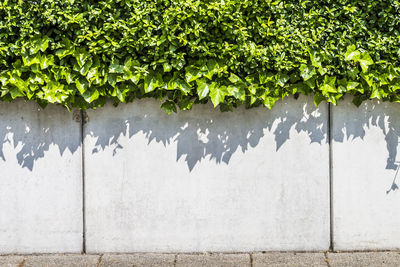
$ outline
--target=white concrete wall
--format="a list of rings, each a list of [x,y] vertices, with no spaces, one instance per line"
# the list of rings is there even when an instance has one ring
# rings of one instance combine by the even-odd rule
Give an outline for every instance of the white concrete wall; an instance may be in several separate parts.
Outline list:
[[[83,248],[83,194],[86,202],[86,252],[186,252],[205,251],[328,250],[330,241],[328,110],[326,103],[315,108],[310,97],[302,97],[297,101],[289,99],[280,102],[271,111],[261,108],[247,110],[240,108],[230,113],[221,113],[208,105],[195,106],[194,110],[166,116],[159,108],[160,103],[154,100],[141,100],[115,108],[111,105],[88,112],[90,122],[84,126],[84,152],[82,148],[81,125],[73,120],[73,115],[61,107],[51,106],[42,111],[35,103],[19,101],[11,103],[0,102],[0,254],[21,253],[80,252]],[[399,155],[400,115],[399,104],[369,101],[356,108],[349,97],[331,110],[331,139],[333,239],[334,250],[400,249],[400,216],[397,211],[400,206],[399,173],[400,159]],[[82,152],[84,156],[86,191],[82,187]]]
[[[28,103],[19,101],[12,103],[0,102],[0,254],[11,253],[81,252],[82,248],[82,218],[81,141],[80,124],[72,120],[72,114],[60,107],[50,106],[43,111],[33,102]]]
[[[315,108],[311,98],[303,97],[298,101],[289,99],[279,103],[270,111],[263,108],[248,110],[241,108],[229,113],[221,113],[208,105],[195,106],[194,110],[166,116],[159,108],[160,104],[153,100],[142,100],[115,108],[111,106],[88,112],[89,122],[85,127],[84,136],[86,197],[86,243],[88,252],[160,252],[302,250],[327,250],[330,244],[329,219],[329,171],[327,131],[328,113],[327,104]]]
[[[400,249],[400,193],[399,188],[400,178],[398,173],[400,162],[399,146],[400,124],[400,105],[396,103],[380,103],[376,101],[369,101],[364,103],[358,108],[353,105],[350,97],[338,106],[333,108],[332,119],[333,140],[332,145],[332,164],[334,231],[334,249],[340,250],[389,249]]]

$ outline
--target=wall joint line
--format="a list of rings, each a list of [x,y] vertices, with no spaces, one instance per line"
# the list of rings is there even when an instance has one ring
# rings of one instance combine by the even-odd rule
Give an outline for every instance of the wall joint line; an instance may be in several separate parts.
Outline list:
[[[333,200],[333,173],[332,166],[333,168],[332,157],[333,153],[332,151],[333,139],[332,128],[333,130],[332,124],[333,126],[333,108],[331,103],[328,103],[328,134],[329,156],[329,202],[330,208],[329,206],[330,214],[330,250],[333,251],[334,247],[334,221]]]
[[[85,156],[84,135],[84,126],[87,121],[87,116],[86,111],[82,110],[80,111],[81,119],[80,123],[81,139],[81,147],[82,145],[81,154],[81,165],[82,171],[81,175],[82,181],[82,220],[83,218],[82,225],[82,253],[85,254],[86,252],[86,203],[85,194],[86,190],[85,185]]]

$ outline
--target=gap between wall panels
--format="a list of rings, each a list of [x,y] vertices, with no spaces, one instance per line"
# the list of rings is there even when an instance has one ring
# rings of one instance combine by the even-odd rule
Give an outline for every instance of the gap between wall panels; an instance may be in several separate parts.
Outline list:
[[[328,103],[328,139],[329,153],[328,157],[329,167],[329,200],[330,222],[330,248],[329,246],[330,251],[334,251],[334,234],[333,236],[334,227],[333,222],[334,224],[333,207],[333,180],[332,159],[332,152],[333,136],[332,132],[333,126],[332,128],[333,122],[333,115],[332,117],[333,110],[332,112],[333,107],[331,103]]]
[[[85,111],[81,110],[80,115],[80,121],[81,147],[82,145],[81,152],[81,164],[82,172],[81,176],[82,180],[82,220],[83,218],[82,225],[82,253],[85,254],[86,252],[86,213],[85,186],[85,156],[84,135],[84,127],[86,115]]]

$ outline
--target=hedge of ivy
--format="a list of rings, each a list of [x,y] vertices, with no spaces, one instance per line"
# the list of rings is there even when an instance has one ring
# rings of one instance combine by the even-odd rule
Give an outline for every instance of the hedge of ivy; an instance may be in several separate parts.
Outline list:
[[[312,94],[316,104],[325,100],[335,104],[346,94],[354,94],[354,104],[360,104],[363,100],[374,98],[396,102],[400,102],[400,1],[394,0],[134,0],[1,0],[0,5],[0,99],[8,101],[18,98],[32,99],[44,106],[48,103],[57,103],[67,107],[92,108],[101,106],[109,99],[113,99],[115,103],[131,101],[135,98],[152,97],[163,101],[162,108],[169,113],[181,109],[190,109],[194,103],[203,103],[209,101],[223,110],[229,110],[243,104],[249,107],[261,105],[271,108],[277,100],[290,95]]]

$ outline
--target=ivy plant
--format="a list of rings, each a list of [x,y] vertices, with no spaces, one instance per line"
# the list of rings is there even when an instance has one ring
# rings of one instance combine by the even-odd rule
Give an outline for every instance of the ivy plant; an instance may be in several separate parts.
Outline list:
[[[211,102],[223,111],[230,110],[240,105],[251,107],[263,105],[271,109],[277,100],[292,95],[311,94],[316,105],[324,100],[336,104],[346,93],[354,96],[353,102],[358,105],[364,100],[374,98],[395,102],[400,102],[400,1],[394,0],[184,0],[4,0],[0,2],[0,100],[11,101],[17,98],[33,99],[43,106],[54,103],[70,108],[98,108],[110,98],[116,103],[129,102],[136,98],[152,97],[162,101],[161,108],[168,113],[191,109],[193,104]]]

